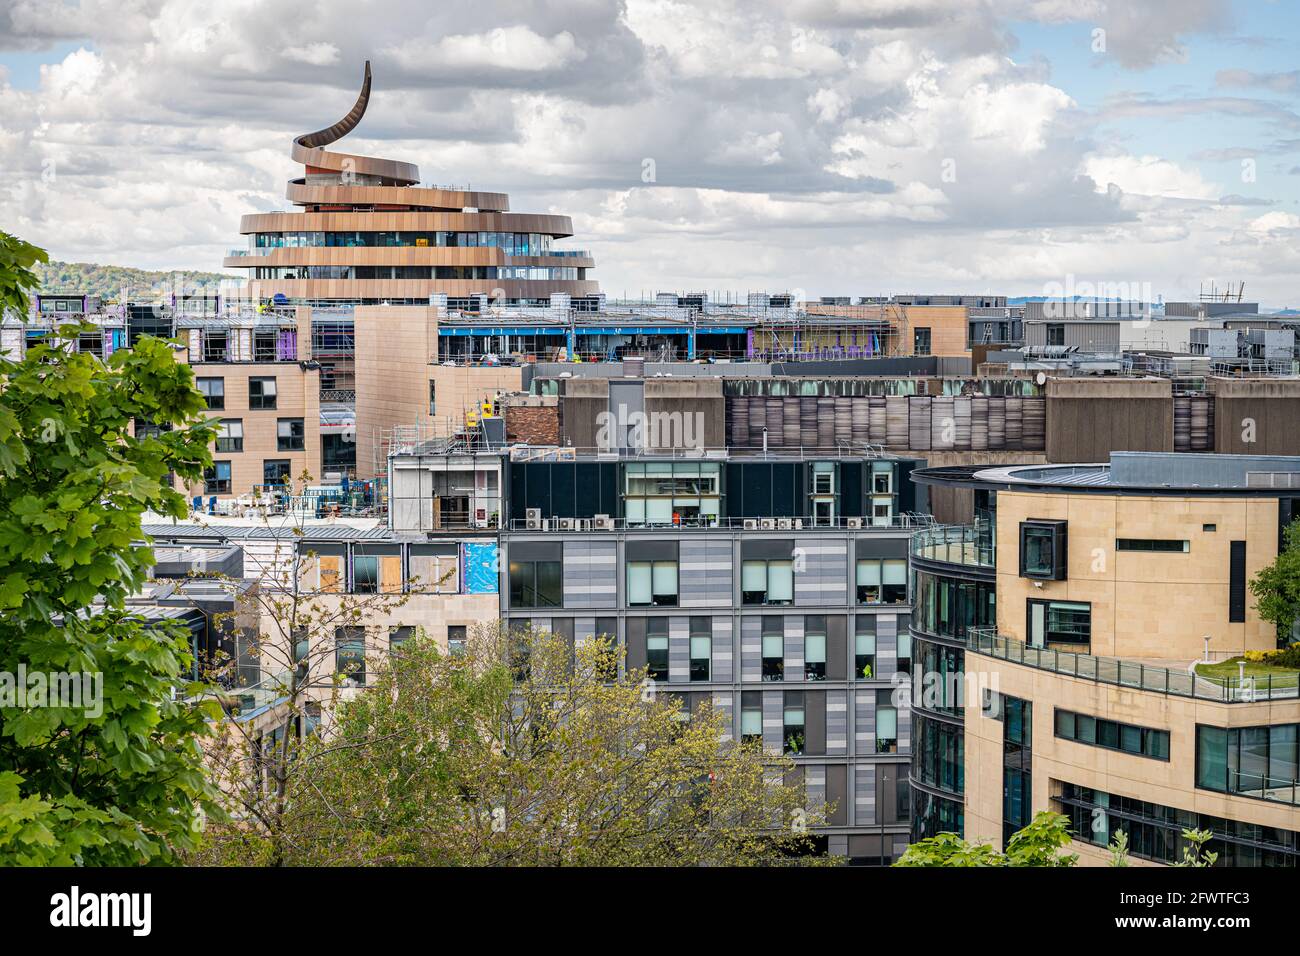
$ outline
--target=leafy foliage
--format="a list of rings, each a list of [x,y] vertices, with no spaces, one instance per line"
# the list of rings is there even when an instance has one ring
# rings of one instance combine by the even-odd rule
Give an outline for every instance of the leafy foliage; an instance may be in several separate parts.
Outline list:
[[[577,649],[553,634],[510,635],[486,625],[471,640],[465,655],[446,655],[423,635],[406,641],[372,687],[341,706],[330,729],[306,740],[297,754],[285,822],[288,862],[305,865],[735,865],[782,862],[812,847],[805,830],[825,819],[822,811],[805,807],[803,790],[782,783],[792,761],[724,738],[724,715],[706,706],[684,721],[678,698],[657,691],[640,670],[611,681],[617,653],[606,640],[590,640]],[[266,857],[250,839],[229,862],[261,862]]]
[[[103,362],[65,347],[77,328],[64,327],[30,348],[22,362],[0,360],[0,581],[0,673],[57,674],[102,681],[98,707],[63,696],[38,707],[12,694],[0,703],[0,863],[125,865],[172,860],[175,851],[193,843],[200,813],[218,810],[203,773],[199,741],[207,726],[204,713],[173,694],[190,660],[188,633],[131,617],[124,600],[145,583],[153,552],[137,546],[145,510],[184,517],[186,500],[168,484],[169,472],[190,479],[200,476],[214,430],[200,418],[204,406],[187,366],[175,363],[169,344],[149,338]],[[13,237],[0,235],[0,296],[19,312],[35,279],[25,265],[45,255]],[[141,419],[173,426],[171,431],[138,440],[131,423]]]
[[[1057,853],[1071,841],[1067,816],[1043,810],[1026,826],[1011,836],[1005,854],[984,843],[969,843],[950,831],[911,844],[894,866],[906,867],[1070,867],[1077,863],[1078,855]]]
[[[1249,584],[1256,601],[1256,608],[1261,618],[1271,622],[1277,627],[1280,635],[1289,635],[1295,622],[1300,619],[1300,521],[1290,524],[1284,531],[1284,547],[1272,564],[1262,568]],[[1280,666],[1297,666],[1292,659],[1285,661],[1269,661]]]

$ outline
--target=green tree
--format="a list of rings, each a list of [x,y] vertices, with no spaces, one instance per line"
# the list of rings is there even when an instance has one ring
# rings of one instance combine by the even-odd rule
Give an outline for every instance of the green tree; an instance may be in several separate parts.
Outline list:
[[[1183,839],[1188,843],[1183,848],[1182,859],[1174,866],[1193,868],[1206,868],[1214,866],[1218,858],[1218,853],[1206,850],[1206,845],[1214,836],[1213,831],[1209,830],[1184,829],[1182,833]]]
[[[0,655],[0,863],[126,865],[172,861],[177,850],[192,845],[204,813],[218,811],[203,771],[199,739],[207,730],[205,713],[176,692],[189,663],[189,638],[172,628],[130,616],[124,600],[144,584],[153,559],[151,549],[139,547],[144,511],[184,517],[185,498],[170,486],[169,473],[194,480],[201,476],[214,431],[201,417],[203,404],[188,367],[175,361],[169,344],[152,338],[114,354],[107,364],[67,346],[78,334],[75,326],[52,331],[20,360],[0,359]],[[35,279],[31,266],[46,255],[32,246],[0,232],[0,304],[21,317]],[[32,675],[55,675],[64,693],[35,696]],[[171,431],[136,439],[132,425],[140,420],[173,426]],[[86,691],[79,700],[68,693],[74,686]]]
[[[1284,644],[1289,641],[1294,625],[1300,618],[1300,521],[1292,522],[1284,531],[1284,548],[1271,564],[1261,569],[1249,584],[1256,601],[1256,608],[1261,618],[1274,624],[1278,630],[1280,644]]]
[[[686,718],[681,699],[660,689],[640,670],[609,681],[619,660],[608,640],[594,639],[577,648],[551,633],[512,633],[488,625],[476,630],[464,655],[444,654],[422,635],[405,642],[371,688],[338,709],[330,726],[305,742],[297,754],[285,822],[289,862],[302,865],[385,864],[533,866],[734,865],[779,862],[812,850],[808,830],[824,821],[824,809],[807,806],[803,788],[783,783],[793,761],[725,738],[723,713],[706,706]]]
[[[894,865],[905,867],[1070,867],[1077,863],[1078,855],[1057,852],[1071,841],[1067,816],[1043,810],[1026,826],[1011,836],[1005,854],[984,843],[969,843],[953,833],[945,832],[910,845]]]

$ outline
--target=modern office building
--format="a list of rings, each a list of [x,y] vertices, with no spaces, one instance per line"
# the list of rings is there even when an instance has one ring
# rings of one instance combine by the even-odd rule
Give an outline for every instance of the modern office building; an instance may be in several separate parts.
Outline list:
[[[959,486],[972,492],[974,523],[966,527],[926,529],[914,535],[911,550],[913,685],[913,838],[948,830],[999,845],[1041,810],[1053,809],[1072,818],[1077,850],[1086,863],[1102,862],[1114,833],[1123,830],[1138,861],[1172,864],[1182,857],[1182,829],[1209,829],[1223,865],[1295,865],[1300,859],[1300,776],[1296,775],[1300,699],[1295,671],[1242,681],[1197,668],[1279,645],[1275,627],[1258,617],[1248,583],[1279,552],[1282,532],[1300,509],[1300,458],[1115,452],[1106,464],[918,469],[912,479],[928,487]]]

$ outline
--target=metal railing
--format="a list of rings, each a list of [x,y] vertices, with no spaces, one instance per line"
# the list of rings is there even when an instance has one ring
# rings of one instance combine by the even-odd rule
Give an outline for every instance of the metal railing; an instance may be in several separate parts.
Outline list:
[[[1242,796],[1287,804],[1294,806],[1300,805],[1300,780],[1283,777],[1272,777],[1265,774],[1254,774],[1229,768],[1229,787],[1227,793],[1234,796]]]
[[[1211,680],[1188,669],[1181,669],[1028,645],[1018,640],[997,635],[994,627],[967,628],[966,647],[969,652],[1082,679],[1150,692],[1224,703],[1249,703],[1300,697],[1300,683],[1294,674],[1268,675],[1258,678]]]
[[[961,525],[957,526],[933,526],[919,531],[911,537],[910,552],[913,557],[940,562],[992,569],[995,564],[996,551],[992,531],[979,525]]]
[[[753,518],[704,515],[689,517],[684,516],[669,522],[628,522],[626,518],[605,517],[579,518],[553,517],[534,519],[512,519],[506,524],[509,531],[593,531],[718,530],[780,532],[838,530],[845,531],[899,530],[927,527],[934,521],[930,514],[901,513],[886,519],[836,517],[815,522],[811,517],[779,518]]]

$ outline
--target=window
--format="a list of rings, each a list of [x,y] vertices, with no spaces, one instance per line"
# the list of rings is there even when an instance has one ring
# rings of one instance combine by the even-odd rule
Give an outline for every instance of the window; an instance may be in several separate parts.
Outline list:
[[[271,362],[277,360],[277,344],[278,336],[276,332],[260,331],[254,331],[253,338],[254,361],[261,362]]]
[[[1140,539],[1116,538],[1116,551],[1155,552],[1189,552],[1189,541],[1172,539]]]
[[[299,418],[279,419],[277,423],[277,451],[302,451],[305,447],[304,419]]]
[[[1028,622],[1027,629],[1030,646],[1040,647],[1056,643],[1090,645],[1090,604],[1084,603],[1051,601],[1027,599]]]
[[[1066,521],[1026,521],[1020,523],[1020,564],[1019,575],[1023,577],[1053,580],[1066,580]]]
[[[762,667],[761,676],[764,681],[782,681],[784,677],[784,645],[783,622],[781,618],[764,618],[762,626],[761,651],[762,657]]]
[[[1297,750],[1300,739],[1300,724],[1292,723],[1233,728],[1222,728],[1197,724],[1195,786],[1203,789],[1300,806],[1300,754]]]
[[[826,617],[818,615],[805,618],[804,655],[804,679],[810,681],[821,681],[827,678],[827,652]]]
[[[1240,623],[1246,621],[1246,541],[1230,541],[1229,596],[1228,621],[1234,623]]]
[[[668,561],[627,561],[627,602],[629,606],[676,606],[678,602],[678,565],[676,560]]]
[[[899,632],[897,636],[897,662],[896,667],[898,673],[911,674],[912,637],[910,631],[904,623],[900,621]]]
[[[898,748],[897,737],[897,711],[892,698],[892,690],[877,690],[876,695],[876,733],[876,753],[896,753]]]
[[[931,355],[931,329],[927,327],[921,327],[914,330],[914,354],[920,356]]]
[[[624,466],[624,502],[626,523],[631,526],[715,526],[721,511],[721,472],[719,463],[686,461],[631,463]],[[673,434],[652,436],[653,441],[668,444],[677,439]],[[681,435],[681,441],[685,442],[689,436]]]
[[[741,694],[741,737],[743,742],[754,742],[761,741],[763,732],[762,719],[761,696],[760,692],[748,691]]]
[[[337,674],[360,685],[366,685],[365,632],[363,627],[347,626],[335,628],[336,656],[335,668]]]
[[[389,628],[389,640],[390,654],[400,649],[403,644],[414,637],[415,630],[414,626],[404,625],[394,626]]]
[[[519,608],[532,607],[561,607],[563,603],[562,592],[562,562],[558,560],[511,560],[509,566],[511,597],[511,607]]]
[[[219,422],[217,436],[215,440],[215,452],[222,453],[243,452],[243,437],[242,420],[236,419],[224,419]]]
[[[1045,333],[1046,337],[1045,342],[1047,346],[1065,346],[1065,329],[1064,324],[1058,323],[1051,323],[1046,325]]]
[[[856,569],[857,599],[858,604],[898,604],[907,603],[907,559],[885,559],[869,558],[858,560]]]
[[[275,409],[277,405],[277,392],[276,377],[249,378],[249,408],[253,410],[260,410]]]
[[[667,681],[669,677],[669,639],[667,618],[654,618],[647,621],[646,653],[647,657],[647,676],[654,681]]]
[[[711,676],[711,663],[712,641],[711,619],[707,617],[691,617],[689,628],[689,681],[709,681]]]
[[[202,335],[202,346],[203,360],[209,362],[227,362],[227,334],[223,332],[204,331]]]
[[[224,410],[224,379],[200,377],[195,379],[199,392],[204,395],[206,405],[209,410]]]
[[[1056,737],[1099,747],[1162,760],[1169,760],[1169,732],[1084,715],[1057,708],[1054,712]]]
[[[746,605],[790,605],[793,600],[793,565],[791,560],[763,560],[746,560],[742,562],[742,603]]]
[[[436,383],[430,379],[429,384],[429,412],[430,416],[436,415],[436,399],[435,401]]]
[[[354,555],[353,560],[353,585],[352,592],[360,594],[371,594],[378,593],[378,577],[379,573],[377,556]]]
[[[783,719],[783,752],[789,755],[802,755],[805,748],[805,724],[804,695],[802,691],[789,691],[784,694]]]
[[[448,651],[451,656],[460,656],[466,653],[467,645],[467,625],[448,625],[447,631],[448,635]]]
[[[263,461],[263,484],[270,485],[287,484],[290,478],[290,462],[286,460],[275,459]]]
[[[205,469],[205,493],[212,495],[230,494],[232,482],[231,462],[227,461],[215,461],[212,466]]]
[[[876,646],[875,623],[872,618],[859,618],[857,624],[857,632],[855,636],[855,679],[873,679],[875,675],[875,666]]]

